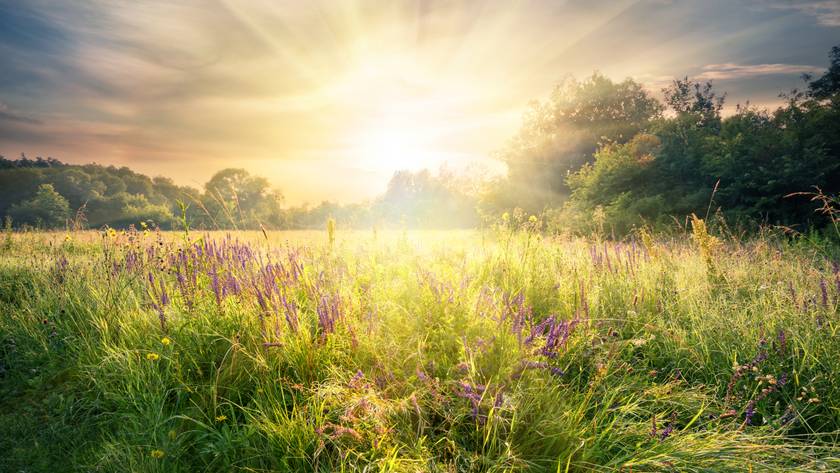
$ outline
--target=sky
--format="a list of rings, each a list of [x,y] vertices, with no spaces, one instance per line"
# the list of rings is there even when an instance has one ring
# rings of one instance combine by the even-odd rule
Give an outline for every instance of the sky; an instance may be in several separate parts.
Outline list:
[[[840,42],[840,1],[826,0],[464,0],[208,0],[154,1],[78,0],[73,2],[0,0],[0,156],[54,157],[66,162],[127,166],[143,174],[171,176],[177,183],[199,187],[221,168],[238,167],[269,179],[294,204],[326,200],[359,201],[381,194],[394,170],[446,167],[474,172],[504,172],[495,157],[515,132],[530,101],[546,98],[554,85],[569,74],[582,79],[596,70],[616,80],[632,77],[656,93],[676,76],[713,80],[716,89],[727,92],[727,109],[746,101],[767,108],[779,104],[778,93],[802,86],[801,74],[824,71],[829,49]]]

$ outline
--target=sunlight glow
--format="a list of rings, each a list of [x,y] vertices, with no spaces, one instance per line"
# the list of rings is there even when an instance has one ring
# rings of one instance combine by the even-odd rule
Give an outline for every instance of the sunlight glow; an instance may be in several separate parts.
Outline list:
[[[431,153],[425,149],[424,138],[419,130],[398,125],[384,124],[380,127],[374,127],[360,135],[360,149],[363,158],[367,159],[372,166],[393,169],[417,169],[428,166],[427,162],[430,158]]]

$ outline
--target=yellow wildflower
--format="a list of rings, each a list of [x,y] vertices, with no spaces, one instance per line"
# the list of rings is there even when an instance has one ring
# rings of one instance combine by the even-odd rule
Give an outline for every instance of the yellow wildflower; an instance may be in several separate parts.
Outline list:
[[[146,359],[151,361],[155,361],[159,359],[160,357],[158,354],[154,353],[149,353],[146,355]]]
[[[535,215],[531,215],[529,218],[529,222],[531,223],[535,223],[539,220],[538,219]]]
[[[165,452],[161,450],[157,449],[150,451],[150,456],[151,454],[152,458],[159,459],[164,457],[165,456]]]
[[[163,337],[160,341],[164,346],[167,346],[171,344],[171,339],[167,337]]]
[[[216,416],[216,418],[215,418],[217,422],[222,422],[226,420],[227,418],[227,416],[225,415],[218,415],[220,416]]]

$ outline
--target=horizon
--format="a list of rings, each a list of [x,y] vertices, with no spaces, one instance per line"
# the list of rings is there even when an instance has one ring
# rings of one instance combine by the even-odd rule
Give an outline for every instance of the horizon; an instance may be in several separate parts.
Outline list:
[[[726,111],[745,101],[770,109],[781,103],[778,94],[803,85],[801,74],[825,71],[826,54],[840,30],[840,6],[812,1],[682,2],[678,1],[566,2],[523,1],[499,6],[490,2],[398,2],[383,8],[359,1],[267,4],[220,0],[205,9],[193,2],[176,6],[156,2],[120,6],[98,0],[57,7],[37,0],[24,7],[0,0],[0,50],[9,63],[0,80],[0,154],[13,158],[20,155],[52,157],[66,163],[126,166],[143,175],[171,177],[178,184],[200,188],[218,169],[236,167],[266,178],[286,196],[285,205],[331,201],[343,204],[368,200],[383,192],[394,171],[448,168],[460,171],[482,169],[491,174],[505,171],[494,155],[515,135],[530,101],[546,99],[557,82],[569,75],[582,79],[597,71],[614,80],[635,79],[657,95],[670,79],[686,76],[714,82],[716,90],[727,93]]]

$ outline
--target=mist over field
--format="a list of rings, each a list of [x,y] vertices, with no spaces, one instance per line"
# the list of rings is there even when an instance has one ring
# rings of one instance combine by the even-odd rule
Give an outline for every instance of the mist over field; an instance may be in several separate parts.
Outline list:
[[[834,471],[840,469],[840,99],[840,6],[824,1],[416,1],[148,1],[0,2],[0,313],[0,472],[334,472]]]

